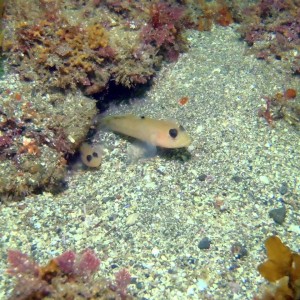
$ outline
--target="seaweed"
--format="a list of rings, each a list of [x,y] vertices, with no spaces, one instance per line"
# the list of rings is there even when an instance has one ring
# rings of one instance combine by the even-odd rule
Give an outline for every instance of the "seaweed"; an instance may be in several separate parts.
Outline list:
[[[103,278],[94,279],[94,276],[98,270],[101,262],[91,249],[86,249],[79,255],[70,250],[51,260],[45,266],[41,266],[27,255],[17,250],[8,250],[8,260],[9,266],[7,273],[16,278],[16,284],[10,297],[9,300],[50,299],[117,299],[124,300],[133,298],[127,294],[127,288],[130,283],[131,279],[130,273],[124,268],[115,274],[115,282],[111,282]]]
[[[297,98],[297,90],[289,88],[284,91],[276,93],[275,95],[270,97],[268,96],[263,97],[266,102],[266,108],[260,108],[258,112],[259,116],[264,118],[271,127],[275,127],[275,121],[282,119],[286,122],[291,125],[298,130],[300,129],[300,105],[299,98]]]
[[[265,242],[267,253],[268,260],[264,262],[258,266],[258,270],[261,275],[273,285],[263,294],[262,300],[292,299],[296,300],[300,300],[300,255],[290,250],[290,248],[283,244],[279,237],[275,236],[270,236]]]
[[[282,65],[290,72],[299,75],[300,71],[300,57],[299,53],[300,35],[300,2],[297,0],[289,0],[285,1],[279,0],[260,0],[253,4],[252,4],[242,10],[240,14],[241,24],[240,31],[242,36],[251,48],[251,52],[256,54],[257,58],[269,61],[275,60],[282,61]]]

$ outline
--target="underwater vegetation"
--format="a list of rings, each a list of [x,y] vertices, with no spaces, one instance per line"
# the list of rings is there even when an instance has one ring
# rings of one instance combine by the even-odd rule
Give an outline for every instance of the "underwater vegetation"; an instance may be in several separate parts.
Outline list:
[[[262,298],[256,298],[254,299],[269,300],[300,300],[300,255],[291,251],[290,248],[283,244],[279,237],[275,236],[270,236],[265,242],[268,260],[258,266],[258,270],[261,275],[272,284],[265,292]]]
[[[266,60],[270,62],[273,60],[281,60],[283,68],[294,74],[300,74],[300,54],[299,50],[300,44],[300,4],[299,0],[260,0],[255,3],[243,8],[244,9],[239,8],[239,13],[234,14],[241,24],[240,31],[242,36],[251,48],[250,53],[254,53],[257,58]]]
[[[258,114],[259,116],[264,118],[271,127],[275,127],[275,122],[282,119],[286,122],[291,125],[298,130],[300,129],[300,107],[299,96],[297,99],[297,90],[289,88],[282,92],[277,92],[274,96],[270,97],[264,97],[266,104],[266,108],[260,108]]]
[[[12,293],[8,299],[12,300],[47,299],[111,299],[122,300],[135,299],[128,293],[128,287],[131,282],[131,275],[127,269],[122,269],[115,273],[113,282],[102,277],[96,276],[98,270],[101,262],[91,249],[86,249],[81,254],[77,254],[73,251],[67,251],[59,256],[52,259],[45,265],[41,266],[26,254],[16,250],[9,250],[7,258],[8,264],[7,274],[15,278],[15,284]],[[279,237],[273,236],[266,239],[265,244],[267,255],[267,260],[258,266],[259,273],[263,277],[270,283],[261,297],[255,295],[254,300],[300,300],[300,255],[290,250],[290,248],[283,244]]]
[[[102,93],[108,90],[111,82],[130,88],[147,83],[155,74],[163,60],[176,61],[179,54],[187,50],[187,43],[184,34],[184,29],[193,28],[203,31],[210,30],[213,24],[226,26],[239,21],[241,34],[258,58],[268,60],[272,59],[281,60],[295,74],[299,73],[300,61],[299,51],[300,39],[300,5],[298,0],[259,0],[249,4],[232,1],[219,0],[215,1],[196,0],[190,1],[86,1],[82,2],[70,0],[29,1],[25,4],[18,0],[8,1],[5,11],[5,24],[3,50],[8,59],[13,70],[17,71],[24,80],[35,81],[42,84],[44,88],[74,89],[80,88],[87,96]]]
[[[185,15],[185,8],[181,5],[167,2],[159,2],[149,1],[142,4],[132,1],[88,1],[81,4],[77,1],[38,1],[40,5],[35,5],[33,0],[24,5],[19,0],[13,0],[8,3],[5,13],[7,21],[3,46],[4,54],[8,59],[13,70],[17,71],[24,80],[37,82],[49,90],[54,88],[74,90],[78,88],[88,95],[98,94],[108,89],[111,81],[129,88],[139,84],[146,84],[155,73],[163,58],[175,61],[180,53],[186,49],[186,42],[181,33],[186,26],[184,21]]]
[[[3,66],[2,49],[3,36],[2,25],[2,21],[4,10],[4,0],[0,0],[0,78],[2,77],[4,72],[3,70]]]
[[[128,88],[133,88],[137,85],[146,84],[155,74],[163,60],[176,61],[180,53],[185,52],[188,48],[184,33],[185,29],[194,28],[209,30],[213,23],[223,26],[229,26],[233,21],[231,13],[223,0],[219,0],[208,4],[204,1],[181,2],[168,0],[162,1],[92,1],[79,2],[71,0],[29,1],[25,4],[17,0],[11,0],[7,5],[5,12],[6,19],[3,48],[12,70],[17,71],[23,80],[37,82],[50,92],[52,89],[71,90],[79,89],[87,95],[93,95],[106,92],[112,81]]]
[[[51,260],[47,265],[43,266],[39,265],[27,255],[17,250],[8,250],[8,261],[9,267],[7,273],[12,276],[17,280],[9,300],[50,299],[66,299],[70,300],[75,299],[118,299],[120,300],[133,299],[127,292],[127,288],[130,283],[131,279],[130,273],[125,269],[118,271],[115,275],[115,280],[111,282],[103,278],[95,277],[101,263],[92,250],[87,249],[79,255],[72,251],[66,251],[61,255]]]
[[[22,198],[29,194],[43,190],[55,193],[64,189],[64,178],[66,173],[67,157],[71,155],[84,139],[88,131],[93,118],[96,113],[95,103],[79,95],[69,95],[53,94],[49,97],[44,97],[40,94],[31,95],[27,90],[22,92],[6,90],[0,90],[0,96],[2,101],[0,105],[0,197],[2,201]],[[83,111],[78,110],[79,105]]]
[[[4,0],[0,0],[0,49],[3,49],[2,48],[3,36],[2,25],[2,21],[4,10]],[[1,52],[2,50],[0,50]]]
[[[208,2],[204,0],[198,0],[201,9],[201,13],[199,16],[197,29],[200,31],[208,31],[212,29],[213,24],[216,24],[224,27],[228,26],[234,22],[232,13],[229,8],[229,6],[227,6],[225,1],[221,0],[216,1]]]
[[[280,67],[290,73],[300,75],[300,4],[299,0],[261,0],[249,1],[231,0],[233,1],[220,0],[212,1],[198,0],[193,6],[193,10],[197,12],[196,20],[197,24],[196,28],[200,31],[207,31],[211,30],[213,24],[223,26],[227,26],[235,22],[239,24],[238,30],[250,48],[247,52],[255,55],[258,59],[262,59],[271,63],[277,61],[281,62]]]

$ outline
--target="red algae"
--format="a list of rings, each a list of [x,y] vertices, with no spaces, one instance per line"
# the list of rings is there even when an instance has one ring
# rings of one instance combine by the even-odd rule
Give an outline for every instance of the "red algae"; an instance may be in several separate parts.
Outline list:
[[[125,268],[115,274],[115,282],[110,282],[104,278],[94,279],[94,274],[99,270],[100,261],[91,249],[86,249],[79,255],[72,251],[67,251],[57,257],[52,259],[44,266],[40,266],[32,259],[28,255],[16,250],[8,250],[8,261],[9,267],[7,273],[16,278],[16,284],[9,299],[13,300],[22,299],[52,299],[73,299],[79,296],[85,299],[133,299],[129,294],[127,290],[131,280],[130,274]]]

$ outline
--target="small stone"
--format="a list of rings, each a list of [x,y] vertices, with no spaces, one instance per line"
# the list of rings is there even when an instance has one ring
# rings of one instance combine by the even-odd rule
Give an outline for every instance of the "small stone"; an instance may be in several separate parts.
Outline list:
[[[130,283],[133,284],[137,284],[138,280],[137,282],[138,278],[136,277],[131,277]]]
[[[234,264],[230,265],[228,269],[231,271],[237,270],[240,266],[239,264],[233,263]]]
[[[187,290],[187,295],[190,296],[194,296],[195,292],[195,289],[193,285],[191,286],[189,286]]]
[[[260,181],[264,184],[269,184],[270,182],[269,178],[266,176],[263,175],[259,177]]]
[[[206,177],[208,176],[204,174],[203,174],[199,176],[198,175],[198,180],[201,181],[205,181]]]
[[[119,267],[117,264],[112,264],[111,267],[113,269],[115,269]]]
[[[140,290],[144,288],[144,284],[142,282],[138,282],[135,284],[137,289]]]
[[[236,259],[240,259],[247,255],[248,253],[246,247],[244,246],[239,242],[235,242],[231,247],[231,253],[233,254]]]
[[[154,247],[152,250],[152,254],[154,257],[158,257],[160,254],[160,250],[158,248]]]
[[[211,242],[209,238],[208,237],[204,237],[198,244],[198,248],[202,250],[205,249],[209,249],[210,247]]]
[[[288,191],[288,186],[286,182],[283,182],[279,189],[280,190],[278,190],[281,195],[285,195]]]
[[[200,278],[200,280],[199,278],[196,284],[199,291],[203,291],[207,289],[208,286],[208,282],[207,284],[206,280]]]
[[[192,257],[188,257],[187,259],[187,263],[192,265],[195,264],[196,264],[197,260],[196,258]]]
[[[233,176],[232,179],[233,180],[237,183],[238,183],[242,182],[243,178],[239,176]]]
[[[200,133],[204,130],[204,126],[203,125],[199,125],[196,129],[196,133]]]
[[[166,173],[166,168],[163,166],[159,166],[157,170],[157,172],[161,175],[165,175]]]
[[[284,221],[286,216],[286,210],[285,206],[280,207],[282,208],[273,209],[269,211],[269,217],[271,217],[275,222],[279,224],[283,224]]]
[[[295,232],[293,233],[300,234],[300,226],[295,224],[291,224],[288,229],[288,231]]]
[[[127,218],[126,221],[126,225],[130,226],[134,224],[135,224],[139,217],[139,214],[137,213],[132,213],[134,214],[130,214]]]
[[[75,139],[71,136],[69,134],[68,139],[71,143],[75,143]]]

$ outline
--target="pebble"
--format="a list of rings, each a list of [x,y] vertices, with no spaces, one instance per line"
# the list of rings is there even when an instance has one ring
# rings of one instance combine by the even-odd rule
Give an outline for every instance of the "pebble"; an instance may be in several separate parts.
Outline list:
[[[209,249],[210,247],[211,242],[209,238],[208,237],[204,237],[198,244],[198,248],[202,250],[205,249]]]
[[[269,184],[270,182],[269,178],[267,176],[263,175],[259,177],[260,181],[264,184]]]
[[[154,247],[152,250],[152,254],[154,257],[158,257],[160,254],[160,250],[158,248]]]
[[[283,182],[279,189],[280,190],[278,190],[281,195],[285,195],[288,191],[288,186],[286,182]]]
[[[206,174],[200,174],[202,175],[198,176],[198,180],[201,181],[205,181],[205,180],[207,176]]]
[[[232,244],[231,248],[231,252],[234,256],[236,259],[240,259],[247,255],[248,253],[246,247],[241,244],[240,242],[236,242]]]
[[[132,213],[134,214],[130,214],[127,218],[126,221],[126,225],[130,226],[135,224],[139,217],[139,214],[137,213]]]
[[[203,291],[207,289],[208,285],[206,281],[203,279],[198,279],[197,283],[197,287],[199,291]]]
[[[300,234],[300,226],[295,224],[291,224],[288,229],[288,231],[295,232],[293,233]]]
[[[238,183],[242,182],[243,178],[239,176],[233,176],[232,179],[233,180],[237,183]]]
[[[280,207],[282,208],[273,209],[269,211],[269,217],[271,217],[274,221],[275,222],[279,224],[283,224],[284,221],[286,216],[286,210],[285,206]]]

